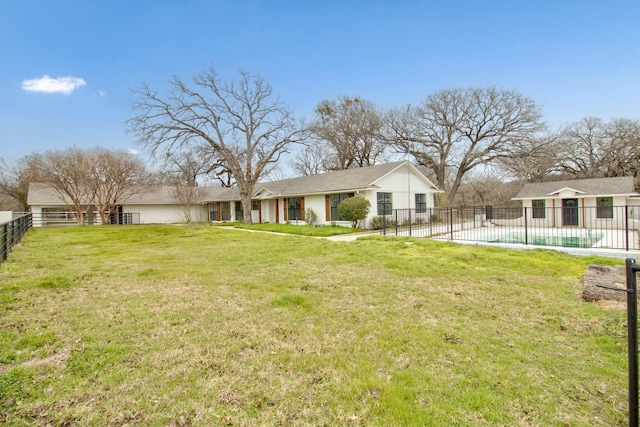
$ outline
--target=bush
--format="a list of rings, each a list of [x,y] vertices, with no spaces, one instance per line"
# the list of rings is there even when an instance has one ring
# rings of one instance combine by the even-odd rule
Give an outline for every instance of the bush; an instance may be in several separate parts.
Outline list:
[[[305,220],[307,224],[312,225],[316,223],[317,217],[316,213],[314,212],[312,208],[309,208],[305,210]]]
[[[381,229],[382,229],[383,225],[383,217],[379,216],[374,216],[371,220],[370,224],[372,229],[376,230]]]
[[[387,228],[392,228],[396,226],[396,224],[394,220],[380,216],[374,216],[371,220],[370,224],[372,229],[378,230],[383,228],[384,225]]]
[[[370,206],[370,202],[366,199],[359,196],[351,197],[340,202],[337,207],[340,217],[346,221],[350,221],[353,228],[356,228],[358,221],[366,218],[368,214]]]

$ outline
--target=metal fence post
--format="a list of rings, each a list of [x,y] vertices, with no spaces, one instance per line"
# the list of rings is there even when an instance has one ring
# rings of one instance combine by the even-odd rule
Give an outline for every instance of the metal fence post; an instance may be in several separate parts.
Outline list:
[[[398,236],[398,211],[396,208],[395,213],[395,236]]]
[[[622,291],[627,293],[627,325],[628,347],[628,427],[638,427],[638,351],[637,328],[637,286],[636,273],[640,271],[640,267],[634,259],[627,258],[625,262],[626,272],[626,279],[627,289],[617,287],[602,285],[595,285],[598,287],[618,291]]]
[[[638,352],[637,329],[637,291],[636,272],[640,270],[640,266],[636,264],[634,259],[626,259],[627,293],[627,313],[628,343],[628,358],[629,380],[629,426],[638,427]]]
[[[628,207],[629,206],[625,205],[625,211],[624,209],[625,215],[624,214],[625,232],[625,245],[626,251],[629,251],[629,228],[628,211]],[[613,206],[612,209],[614,209]]]
[[[524,240],[524,244],[527,245],[528,245],[528,228],[527,209],[529,208],[525,207],[524,208],[524,234],[525,232]]]
[[[451,240],[453,240],[453,208],[448,208],[449,214],[449,220]]]
[[[8,224],[4,223],[6,224],[2,224],[2,240],[0,244],[0,262],[4,262],[6,260],[8,251],[8,244],[7,240],[8,236]]]

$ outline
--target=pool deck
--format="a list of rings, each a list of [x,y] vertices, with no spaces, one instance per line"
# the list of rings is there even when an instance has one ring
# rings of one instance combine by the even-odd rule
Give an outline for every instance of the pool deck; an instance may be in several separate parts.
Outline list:
[[[500,234],[521,231],[517,228],[487,227],[467,228],[463,225],[459,224],[453,231],[444,227],[430,227],[430,235],[420,235],[420,231],[426,229],[426,226],[414,227],[412,235],[416,237],[425,237],[438,240],[470,245],[500,247],[519,250],[543,249],[563,252],[578,256],[601,256],[622,259],[630,258],[640,260],[640,240],[637,231],[629,233],[629,248],[635,248],[628,251],[625,250],[625,232],[621,230],[596,230],[596,232],[604,232],[604,237],[591,248],[583,248],[513,243],[488,242],[483,240],[496,233]],[[549,228],[542,234],[553,235],[559,233],[568,236],[581,236],[586,231],[580,228],[574,229]],[[398,232],[397,236],[409,236],[409,232],[405,229]],[[387,230],[388,236],[397,235],[392,230]],[[465,239],[470,234],[474,234],[473,240]]]
[[[539,249],[556,251],[565,253],[576,256],[598,256],[614,258],[625,260],[625,259],[630,258],[636,260],[640,260],[640,250],[633,250],[627,251],[620,249],[594,248],[579,248],[548,246],[543,246],[516,244],[498,243],[492,243],[475,241],[455,240],[446,239],[450,242],[468,245],[482,246],[497,247],[522,251]],[[445,239],[437,239],[441,240]]]

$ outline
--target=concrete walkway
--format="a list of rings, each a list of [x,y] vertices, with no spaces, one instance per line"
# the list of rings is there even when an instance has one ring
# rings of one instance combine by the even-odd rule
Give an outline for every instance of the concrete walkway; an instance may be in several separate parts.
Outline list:
[[[254,230],[248,229],[238,228],[231,226],[219,226],[215,228],[228,230],[243,231],[247,232],[262,233],[277,235],[287,236],[310,237],[327,240],[334,241],[353,241],[360,237],[381,235],[379,231],[369,231],[358,233],[351,233],[339,235],[331,236],[309,236],[294,234],[282,233],[270,231]]]
[[[368,232],[354,233],[344,234],[340,235],[324,237],[319,237],[327,240],[334,241],[353,241],[361,237],[374,236],[379,236],[381,232],[377,231],[366,231]]]

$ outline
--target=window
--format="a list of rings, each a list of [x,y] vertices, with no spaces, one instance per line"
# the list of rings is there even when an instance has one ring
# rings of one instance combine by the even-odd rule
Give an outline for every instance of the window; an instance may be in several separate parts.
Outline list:
[[[236,221],[240,221],[243,220],[244,216],[242,204],[242,202],[235,201],[235,219]]]
[[[257,200],[252,200],[252,210],[255,211],[259,210],[259,201]]]
[[[224,221],[229,221],[230,219],[230,202],[222,202],[221,205],[221,220]]]
[[[533,210],[532,211],[532,218],[546,218],[546,211],[545,200],[533,200],[532,203]]]
[[[377,215],[390,215],[392,212],[392,193],[386,193],[379,192],[377,195]]]
[[[287,204],[288,202],[288,208],[287,206],[288,212],[288,220],[299,220],[303,219],[302,216],[302,202],[300,196],[295,198],[289,198]]]
[[[209,220],[212,221],[217,221],[218,219],[218,209],[217,211],[218,204],[216,203],[210,203],[209,206]]]
[[[597,203],[597,218],[605,219],[609,219],[613,218],[613,197],[602,197],[596,199]]]
[[[426,194],[420,194],[416,193],[415,196],[415,212],[418,213],[426,213],[427,209],[426,198]]]
[[[340,202],[349,198],[349,193],[343,193],[341,194],[334,194],[330,195],[330,221],[338,221],[342,220],[339,214],[337,207]]]

